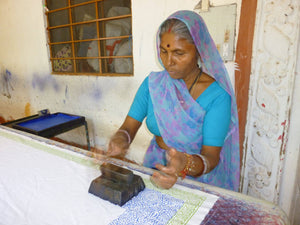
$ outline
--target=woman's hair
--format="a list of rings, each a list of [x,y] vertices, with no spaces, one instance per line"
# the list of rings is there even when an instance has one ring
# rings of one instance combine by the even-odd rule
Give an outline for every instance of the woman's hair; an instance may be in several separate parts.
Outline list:
[[[194,44],[193,38],[192,37],[185,23],[177,19],[166,19],[161,26],[159,36],[161,38],[163,34],[168,32],[171,33],[172,33],[180,37],[181,38],[185,39],[192,44]]]

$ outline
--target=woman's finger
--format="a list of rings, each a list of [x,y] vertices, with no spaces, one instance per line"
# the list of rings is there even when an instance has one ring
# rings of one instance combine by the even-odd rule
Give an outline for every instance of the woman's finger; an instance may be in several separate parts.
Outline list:
[[[163,164],[156,164],[155,167],[160,171],[166,174],[171,175],[175,175],[176,173],[176,169],[174,167],[166,166],[168,167],[161,165]]]
[[[160,188],[168,189],[172,187],[176,182],[177,181],[177,177],[176,176],[172,176],[155,171],[151,177],[151,180],[154,185]]]
[[[177,154],[177,150],[174,148],[170,148],[167,152],[167,154],[170,156],[168,157],[173,157]]]
[[[111,156],[115,156],[121,154],[121,152],[120,148],[117,147],[114,143],[110,142],[108,148],[106,155]]]

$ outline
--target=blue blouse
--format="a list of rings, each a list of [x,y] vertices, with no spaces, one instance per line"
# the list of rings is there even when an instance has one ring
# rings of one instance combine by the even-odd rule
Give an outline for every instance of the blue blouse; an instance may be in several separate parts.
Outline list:
[[[230,122],[231,112],[231,99],[229,94],[223,89],[219,86],[217,82],[213,82],[195,101],[207,112],[204,119],[203,130],[203,145],[212,146],[222,146],[228,130]],[[146,124],[150,132],[157,136],[161,136],[158,127],[154,114],[152,101],[149,93],[148,78],[147,76],[136,93],[134,100],[129,111],[128,116],[133,118],[142,123],[146,116]]]

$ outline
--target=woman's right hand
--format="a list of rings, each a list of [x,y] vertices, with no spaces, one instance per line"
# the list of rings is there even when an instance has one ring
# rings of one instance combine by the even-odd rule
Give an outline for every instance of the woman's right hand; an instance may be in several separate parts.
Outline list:
[[[127,151],[137,132],[142,123],[136,120],[129,116],[128,115],[122,125],[117,131],[110,139],[106,155],[109,156],[123,157],[126,155]]]
[[[126,155],[128,148],[129,150],[130,142],[130,138],[125,132],[118,130],[111,138],[109,142],[108,149],[106,155],[109,156],[121,157],[122,158]]]

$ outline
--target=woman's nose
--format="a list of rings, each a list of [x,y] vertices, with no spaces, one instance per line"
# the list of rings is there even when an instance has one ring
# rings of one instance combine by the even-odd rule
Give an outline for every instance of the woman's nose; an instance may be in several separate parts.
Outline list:
[[[172,54],[169,54],[167,58],[167,65],[170,66],[174,64],[174,63],[173,59]]]

